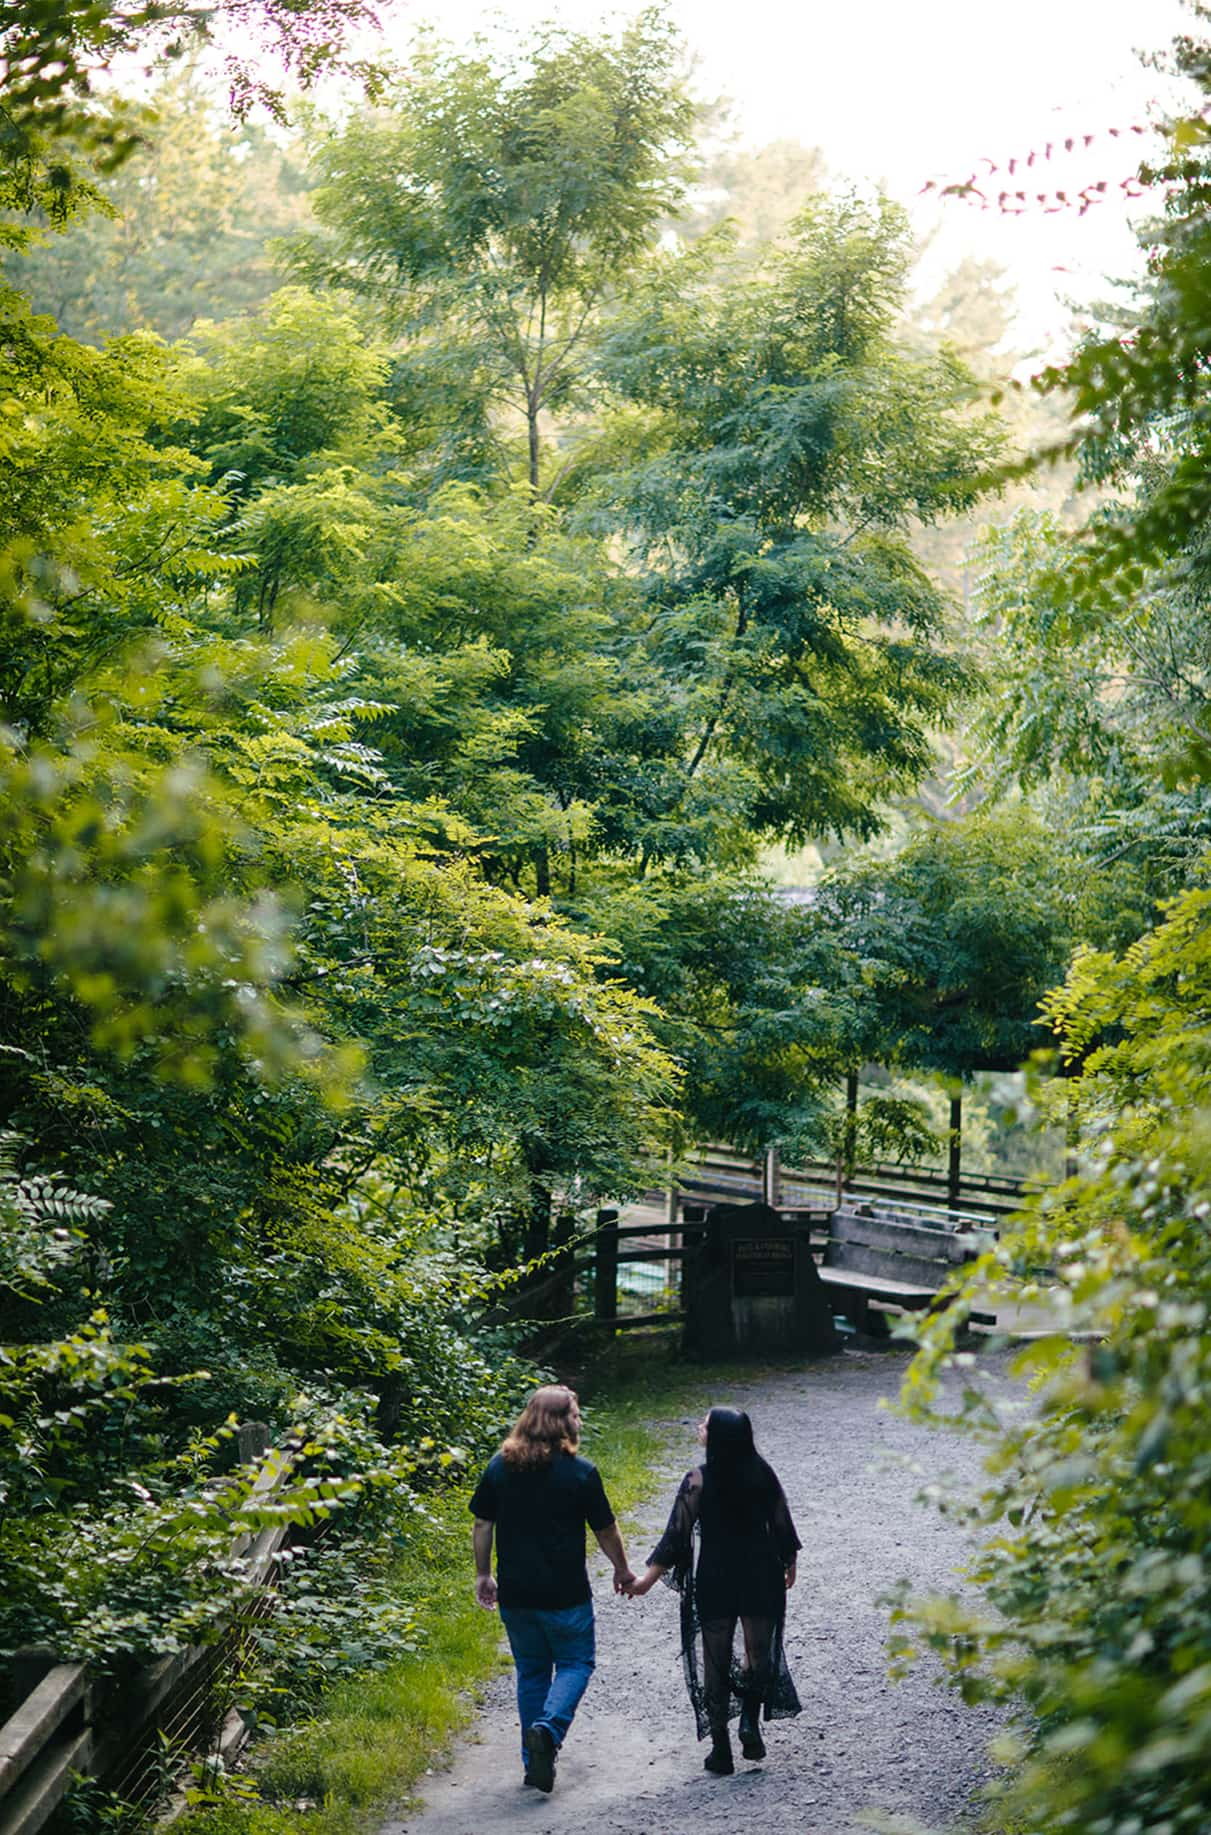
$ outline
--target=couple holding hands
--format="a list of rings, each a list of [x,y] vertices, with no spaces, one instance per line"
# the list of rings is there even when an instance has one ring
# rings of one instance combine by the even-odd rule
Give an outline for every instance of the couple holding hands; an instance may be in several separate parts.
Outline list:
[[[719,1776],[735,1771],[728,1722],[738,1713],[742,1756],[756,1761],[766,1756],[759,1720],[795,1715],[801,1710],[782,1650],[786,1594],[795,1581],[799,1541],[779,1479],[755,1448],[749,1416],[732,1408],[713,1407],[698,1428],[706,1456],[682,1479],[665,1530],[638,1579],[629,1568],[621,1536],[596,1467],[579,1455],[580,1409],[573,1390],[554,1384],[536,1390],[482,1476],[472,1497],[477,1601],[486,1609],[499,1608],[516,1666],[525,1783],[547,1793],[553,1788],[556,1758],[595,1667],[595,1625],[585,1557],[585,1528],[590,1528],[613,1567],[615,1592],[641,1598],[661,1577],[679,1592],[682,1659],[699,1738],[712,1739],[704,1768]],[[496,1577],[490,1571],[496,1539]]]

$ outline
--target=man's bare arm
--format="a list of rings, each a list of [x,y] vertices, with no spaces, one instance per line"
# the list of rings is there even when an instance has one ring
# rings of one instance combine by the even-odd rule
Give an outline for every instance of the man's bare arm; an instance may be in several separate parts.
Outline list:
[[[486,1610],[495,1609],[497,1602],[497,1584],[491,1572],[491,1565],[494,1525],[491,1520],[475,1518],[473,1528],[473,1544],[476,1570],[475,1595],[478,1604]]]
[[[600,1547],[614,1567],[614,1590],[622,1594],[634,1583],[635,1577],[630,1569],[621,1536],[616,1521],[603,1529],[594,1532]]]

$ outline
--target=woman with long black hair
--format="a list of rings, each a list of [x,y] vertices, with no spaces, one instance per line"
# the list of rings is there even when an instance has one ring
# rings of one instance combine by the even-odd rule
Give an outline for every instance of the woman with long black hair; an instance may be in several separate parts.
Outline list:
[[[720,1776],[735,1771],[728,1722],[738,1714],[741,1753],[752,1760],[766,1757],[759,1720],[797,1715],[801,1708],[784,1658],[783,1637],[787,1591],[794,1585],[799,1542],[780,1480],[756,1450],[749,1415],[731,1408],[715,1407],[699,1427],[707,1456],[681,1482],[664,1534],[652,1552],[644,1575],[625,1590],[640,1597],[662,1577],[680,1593],[682,1654],[687,1685],[696,1718],[699,1739],[712,1736],[704,1768]],[[696,1569],[692,1552],[695,1534],[700,1544]]]

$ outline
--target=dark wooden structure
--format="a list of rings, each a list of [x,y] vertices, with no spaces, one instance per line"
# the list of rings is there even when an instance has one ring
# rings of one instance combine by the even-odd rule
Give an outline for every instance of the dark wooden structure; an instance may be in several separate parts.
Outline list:
[[[685,1325],[687,1343],[697,1343],[696,1288],[699,1267],[720,1273],[722,1252],[710,1247],[715,1220],[730,1208],[748,1211],[760,1203],[775,1222],[763,1233],[767,1247],[743,1249],[729,1266],[726,1300],[732,1323],[722,1320],[724,1284],[706,1304],[720,1309],[710,1338],[721,1355],[728,1346],[823,1342],[826,1332],[785,1327],[788,1242],[793,1235],[815,1262],[829,1313],[846,1326],[875,1335],[887,1335],[890,1316],[933,1310],[956,1267],[974,1258],[993,1240],[1002,1218],[1020,1206],[1027,1191],[1020,1181],[980,1174],[962,1186],[963,1209],[954,1208],[952,1193],[926,1175],[886,1167],[845,1187],[839,1204],[823,1167],[782,1167],[775,1153],[756,1163],[723,1147],[701,1149],[698,1161],[671,1192],[648,1194],[665,1212],[663,1223],[619,1224],[616,1211],[600,1211],[597,1229],[581,1243],[575,1262],[577,1276],[591,1281],[593,1320],[606,1331]],[[667,1276],[660,1307],[634,1311],[625,1308],[619,1270],[633,1264],[662,1264]],[[991,1328],[995,1316],[976,1311],[970,1322]]]
[[[696,1250],[684,1268],[685,1346],[693,1356],[724,1357],[738,1353],[797,1352],[822,1355],[839,1347],[828,1298],[813,1256],[810,1224],[760,1202],[746,1205],[715,1205],[708,1211]]]

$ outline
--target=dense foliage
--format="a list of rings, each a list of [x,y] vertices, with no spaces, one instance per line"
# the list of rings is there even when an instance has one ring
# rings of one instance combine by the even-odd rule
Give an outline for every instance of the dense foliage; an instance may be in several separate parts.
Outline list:
[[[1018,1368],[1037,1384],[1038,1406],[1025,1408],[969,1379],[963,1421],[991,1443],[991,1479],[976,1513],[989,1538],[974,1566],[996,1615],[950,1601],[916,1608],[914,1634],[942,1654],[967,1700],[997,1699],[1019,1710],[1022,1760],[1013,1791],[1026,1829],[1073,1828],[1107,1834],[1204,1828],[1208,1810],[1205,1753],[1211,1707],[1207,1659],[1211,1581],[1207,1514],[1208,1204],[1208,892],[1200,887],[1181,896],[1158,927],[1122,957],[1085,952],[1048,1006],[1073,1073],[1087,1164],[979,1263],[972,1282],[1010,1302],[1048,1292],[1057,1334],[1018,1356]],[[935,1367],[948,1351],[949,1331],[929,1332],[908,1396],[924,1407]]]
[[[703,1127],[758,1144],[821,1140],[852,1040],[862,966],[840,931],[773,898],[754,870],[763,840],[876,831],[888,791],[912,785],[963,676],[946,649],[943,599],[911,557],[910,529],[969,502],[995,437],[958,365],[898,339],[908,255],[904,224],[882,203],[817,202],[774,256],[750,250],[737,283],[726,236],[656,252],[684,180],[692,119],[666,21],[649,13],[611,39],[542,34],[510,61],[422,46],[411,81],[337,129],[311,128],[316,229],[290,241],[294,281],[264,298],[264,241],[205,286],[195,244],[247,248],[247,209],[211,185],[215,142],[187,82],[162,85],[142,150],[88,99],[92,59],[155,36],[150,15],[76,9],[55,39],[35,6],[4,29],[16,70],[12,133],[1,147],[5,401],[0,436],[0,1118],[9,1133],[2,1188],[0,1646],[41,1639],[110,1663],[196,1637],[239,1575],[229,1538],[265,1507],[233,1460],[232,1421],[263,1420],[295,1462],[275,1510],[351,1519],[311,1567],[332,1637],[352,1637],[339,1548],[388,1547],[423,1488],[489,1442],[524,1375],[503,1326],[525,1271]],[[384,1605],[362,1628],[386,1650],[409,1632]],[[246,128],[239,163],[255,191],[269,155]],[[314,8],[315,43],[357,14]]]
[[[988,538],[970,662],[921,534],[975,504],[1002,437],[954,350],[904,323],[911,248],[901,213],[877,197],[787,194],[821,176],[811,155],[737,161],[738,229],[695,196],[679,231],[696,125],[666,18],[650,11],[612,37],[542,32],[509,57],[421,42],[410,75],[338,125],[310,122],[310,173],[270,187],[268,143],[241,128],[241,194],[188,79],[163,85],[144,128],[90,96],[94,60],[176,26],[205,34],[211,14],[27,4],[0,30],[14,108],[0,144],[0,1127],[0,1649],[39,1639],[111,1666],[204,1636],[242,1575],[231,1538],[279,1514],[342,1526],[296,1559],[273,1656],[301,1698],[339,1664],[398,1653],[415,1629],[387,1588],[388,1560],[431,1486],[489,1445],[526,1374],[510,1314],[602,1201],[626,1197],[696,1135],[798,1151],[923,1151],[937,1136],[904,1075],[1000,1072],[1056,1045],[1066,1074],[1039,1086],[1082,1166],[976,1272],[1016,1294],[1045,1279],[1096,1349],[1043,1346],[1037,1416],[1007,1424],[973,1390],[964,1416],[997,1446],[981,1575],[1002,1618],[936,1605],[917,1619],[972,1693],[1025,1701],[1022,1812],[1030,1829],[1125,1835],[1200,1827],[1207,1725],[1205,1354],[1207,676],[1201,504],[1205,128],[1179,123],[1155,172],[1166,219],[1134,328],[1082,351],[1064,377],[1081,413],[1080,468],[1101,494],[1086,533],[1029,513]],[[962,709],[970,809],[927,824],[911,800]],[[308,22],[288,48],[310,69],[362,10],[229,5],[228,17]],[[264,1421],[291,1468],[271,1506],[234,1454],[236,1422]],[[764,848],[831,848],[832,868],[794,902],[762,876]],[[261,189],[278,201],[287,284],[271,283]],[[896,852],[856,854],[896,807],[916,825]],[[920,1406],[949,1341],[937,1325],[916,1372]],[[841,1084],[876,1064],[862,1111],[838,1115]]]
[[[1004,772],[1043,787],[1085,825],[1084,858],[1111,853],[1131,863],[1138,891],[1174,893],[1156,921],[1125,949],[1082,949],[1044,1008],[1067,1072],[1059,1098],[1078,1170],[1001,1237],[957,1301],[961,1316],[978,1288],[1014,1300],[1047,1296],[1057,1330],[1017,1359],[1033,1386],[1027,1404],[968,1372],[960,1423],[988,1439],[990,1480],[974,1512],[986,1535],[974,1568],[993,1610],[951,1598],[899,1608],[905,1646],[925,1642],[942,1656],[967,1700],[1000,1700],[1013,1712],[1012,1826],[1041,1835],[1068,1828],[1090,1835],[1171,1835],[1205,1828],[1211,1808],[1206,1757],[1211,1734],[1211,1554],[1206,1418],[1211,1262],[1208,1258],[1211,950],[1205,847],[1207,681],[1202,506],[1207,487],[1203,396],[1207,361],[1205,209],[1207,45],[1183,41],[1178,62],[1199,80],[1199,112],[1170,126],[1168,156],[1143,174],[1164,214],[1152,244],[1151,274],[1129,325],[1079,354],[1069,370],[1089,474],[1115,489],[1078,537],[1040,523],[1021,525],[993,549],[988,603],[1004,635],[1007,660],[982,724]],[[929,1328],[907,1392],[913,1406],[932,1407],[935,1377],[952,1352],[951,1326]]]
[[[147,328],[170,340],[183,336],[199,318],[225,318],[254,307],[280,283],[269,249],[273,239],[299,228],[306,212],[304,174],[291,148],[276,145],[266,129],[247,120],[235,126],[209,93],[193,62],[164,73],[153,87],[136,146],[114,169],[94,173],[95,207],[74,219],[70,235],[47,233],[6,263],[8,277],[38,312],[52,317],[64,333],[97,345],[116,334]]]

